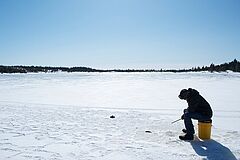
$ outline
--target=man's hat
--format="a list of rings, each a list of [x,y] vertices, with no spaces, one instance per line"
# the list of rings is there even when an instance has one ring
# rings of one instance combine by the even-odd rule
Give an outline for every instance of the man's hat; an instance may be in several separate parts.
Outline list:
[[[177,96],[181,99],[182,99],[186,100],[188,96],[189,92],[187,89],[182,89],[180,92],[179,96]]]

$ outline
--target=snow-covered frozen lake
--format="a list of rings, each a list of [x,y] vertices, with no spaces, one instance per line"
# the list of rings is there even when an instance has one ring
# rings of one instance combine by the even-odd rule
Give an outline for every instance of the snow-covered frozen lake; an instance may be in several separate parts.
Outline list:
[[[236,74],[232,73],[228,74],[224,73],[63,73],[47,74],[44,73],[40,74],[6,74],[0,75],[0,91],[1,101],[24,103],[49,104],[64,105],[72,105],[82,107],[123,108],[154,109],[181,109],[186,103],[180,101],[177,97],[181,88],[195,88],[212,104],[213,108],[219,110],[240,111],[236,106],[240,104],[240,99],[238,98],[240,94],[240,90],[238,86],[240,86],[240,74]]]
[[[136,160],[155,159],[239,159],[240,155],[240,97],[240,73],[235,73],[46,73],[36,74],[0,74],[0,159],[115,159],[132,159]],[[182,121],[171,125],[172,120],[178,119],[183,109],[187,107],[186,102],[178,99],[179,91],[184,88],[196,88],[202,96],[206,98],[211,105],[214,111],[212,135],[212,140],[206,141],[183,142],[177,139],[183,127]],[[115,120],[109,118],[111,114],[116,116]],[[153,133],[145,133],[148,129]]]

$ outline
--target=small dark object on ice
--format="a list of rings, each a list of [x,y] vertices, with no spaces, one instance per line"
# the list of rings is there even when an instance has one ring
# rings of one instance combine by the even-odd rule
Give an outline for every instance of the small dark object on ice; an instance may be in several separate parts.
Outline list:
[[[147,130],[144,132],[149,133],[153,133],[151,131]]]
[[[115,118],[115,116],[113,115],[111,115],[110,118]]]

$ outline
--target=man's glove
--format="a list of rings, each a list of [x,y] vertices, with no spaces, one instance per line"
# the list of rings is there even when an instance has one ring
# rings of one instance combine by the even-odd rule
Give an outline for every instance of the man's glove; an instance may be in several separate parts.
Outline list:
[[[181,117],[182,121],[184,118],[184,113]]]

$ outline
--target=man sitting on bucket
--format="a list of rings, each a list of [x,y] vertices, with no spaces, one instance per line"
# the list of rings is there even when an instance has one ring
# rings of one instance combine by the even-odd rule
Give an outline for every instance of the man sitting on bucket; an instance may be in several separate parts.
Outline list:
[[[188,108],[183,110],[184,114],[180,118],[184,120],[185,127],[186,129],[181,130],[185,133],[187,133],[183,136],[179,136],[179,138],[182,140],[193,140],[194,138],[194,133],[195,133],[193,124],[192,123],[192,119],[198,120],[200,121],[211,120],[212,114],[212,110],[208,102],[201,96],[197,90],[191,88],[187,89],[182,89],[179,96],[177,96],[181,99],[186,100],[188,104]]]

